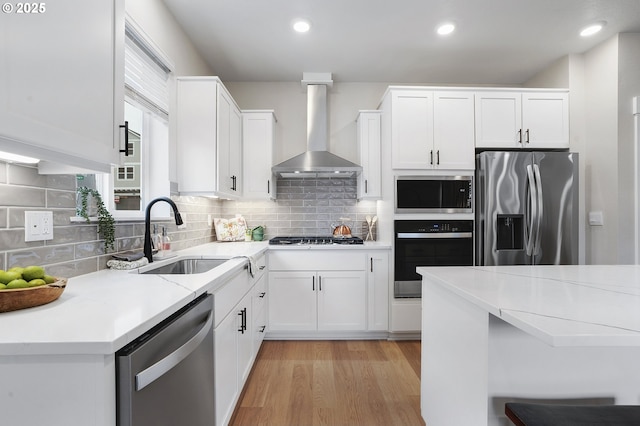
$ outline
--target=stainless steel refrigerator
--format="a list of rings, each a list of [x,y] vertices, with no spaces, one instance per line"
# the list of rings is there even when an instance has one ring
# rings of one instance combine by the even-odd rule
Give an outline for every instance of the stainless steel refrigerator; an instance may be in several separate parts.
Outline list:
[[[574,264],[578,264],[578,153],[552,152],[487,151],[476,155],[476,221],[475,225],[476,253],[476,265]]]

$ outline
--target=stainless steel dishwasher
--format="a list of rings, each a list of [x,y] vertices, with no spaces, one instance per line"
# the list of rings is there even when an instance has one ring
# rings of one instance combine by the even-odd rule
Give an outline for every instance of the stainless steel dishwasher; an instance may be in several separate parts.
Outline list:
[[[203,295],[116,353],[117,397],[117,426],[168,426],[183,425],[196,426],[213,425],[215,421],[214,409],[213,310],[213,295]]]

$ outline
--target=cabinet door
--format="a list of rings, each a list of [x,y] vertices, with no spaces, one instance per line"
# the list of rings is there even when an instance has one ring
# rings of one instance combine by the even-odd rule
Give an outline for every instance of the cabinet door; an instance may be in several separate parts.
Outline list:
[[[376,251],[369,253],[368,260],[367,278],[368,302],[367,306],[368,312],[368,330],[379,330],[384,331],[388,330],[390,281],[389,270],[389,253],[385,251]]]
[[[177,95],[176,124],[179,188],[179,192],[196,193],[212,193],[217,191],[216,135],[218,127],[216,101],[218,88],[216,80],[177,78]]]
[[[229,162],[230,168],[229,172],[231,180],[231,193],[237,197],[242,195],[243,182],[242,167],[243,169],[242,160],[242,118],[240,110],[232,102],[232,106],[230,120],[230,135],[229,158]]]
[[[237,330],[238,336],[237,344],[238,346],[238,383],[239,390],[241,390],[250,372],[254,356],[253,345],[253,324],[251,302],[252,293],[248,293],[243,299],[238,306],[236,313],[238,324]]]
[[[366,307],[367,295],[366,280],[364,271],[318,271],[318,330],[346,330],[353,331],[366,329],[366,323],[367,311]]]
[[[273,163],[273,151],[275,124],[275,118],[273,112],[251,112],[243,111],[243,156],[244,160],[243,175],[243,199],[275,199],[275,194],[272,179],[271,167]]]
[[[391,119],[392,145],[392,169],[424,169],[433,167],[433,120],[433,93],[415,90],[400,90],[392,92],[392,115]]]
[[[381,199],[381,116],[380,112],[371,112],[367,111],[359,114],[357,126],[357,139],[360,163],[363,169],[362,173],[358,177],[358,199]]]
[[[252,292],[253,296],[251,309],[252,308],[253,327],[252,331],[253,337],[253,350],[254,356],[257,354],[264,338],[267,326],[267,302],[266,275],[263,274],[258,280]]]
[[[273,331],[282,330],[315,330],[317,314],[316,303],[316,277],[314,272],[306,272],[270,272],[268,284],[269,302],[269,330]]]
[[[222,322],[214,329],[215,397],[215,407],[216,425],[220,425],[227,424],[233,412],[234,404],[239,392],[238,379],[238,352],[237,347],[239,318],[236,311],[232,310]]]
[[[524,139],[524,148],[569,148],[569,118],[568,93],[554,93],[534,92],[530,93],[524,92],[522,99],[522,112]]]
[[[217,191],[223,195],[232,195],[232,184],[230,158],[232,126],[232,102],[229,95],[219,86],[217,102],[217,116],[218,124],[216,145],[217,147],[217,156],[218,184]]]
[[[434,135],[435,167],[442,169],[462,169],[473,170],[475,166],[474,94],[470,92],[434,92]]]
[[[480,92],[475,94],[475,144],[476,148],[521,148],[521,136],[522,123],[521,92]]]
[[[120,137],[124,142],[124,131],[118,128],[123,123],[124,97],[124,0],[102,0],[79,2],[75,0],[58,0],[52,3],[5,3],[14,7],[13,13],[3,13],[0,29],[0,141],[0,150],[103,172],[110,172],[111,165],[119,162]],[[37,10],[39,5],[45,8],[41,13],[17,13],[17,5],[31,6],[30,10]]]

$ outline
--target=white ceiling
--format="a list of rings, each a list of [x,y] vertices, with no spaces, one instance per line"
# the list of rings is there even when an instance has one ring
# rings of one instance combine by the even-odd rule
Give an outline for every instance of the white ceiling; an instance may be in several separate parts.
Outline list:
[[[431,83],[436,84],[521,84],[558,59],[570,53],[582,53],[618,32],[640,32],[640,0],[164,0],[169,8],[216,74],[224,81],[300,81],[303,72],[331,72],[335,82]],[[579,37],[579,30],[595,21],[607,21],[604,31],[590,38]],[[304,34],[293,33],[291,22],[299,17],[307,18],[312,24],[311,32]],[[453,21],[458,28],[452,35],[445,37],[436,36],[434,29],[443,21]]]

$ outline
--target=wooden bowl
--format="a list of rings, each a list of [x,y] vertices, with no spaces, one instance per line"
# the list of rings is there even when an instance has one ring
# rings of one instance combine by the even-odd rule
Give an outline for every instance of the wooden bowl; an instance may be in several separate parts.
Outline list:
[[[7,312],[46,304],[58,299],[63,292],[67,282],[67,278],[57,278],[54,283],[34,287],[14,289],[6,289],[0,290],[0,312]]]

